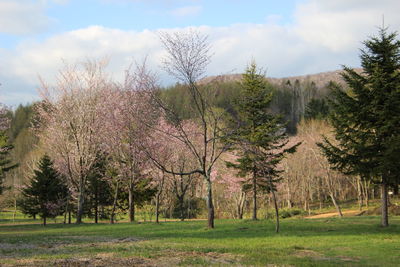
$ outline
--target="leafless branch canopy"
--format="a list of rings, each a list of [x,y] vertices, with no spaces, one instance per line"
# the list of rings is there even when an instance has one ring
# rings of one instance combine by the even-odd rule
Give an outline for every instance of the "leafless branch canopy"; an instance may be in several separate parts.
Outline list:
[[[170,75],[183,82],[190,84],[195,82],[204,75],[206,67],[210,62],[210,47],[207,35],[203,35],[197,31],[193,30],[190,30],[185,32],[176,32],[172,33],[162,32],[159,35],[162,43],[168,54],[163,62],[163,67]]]

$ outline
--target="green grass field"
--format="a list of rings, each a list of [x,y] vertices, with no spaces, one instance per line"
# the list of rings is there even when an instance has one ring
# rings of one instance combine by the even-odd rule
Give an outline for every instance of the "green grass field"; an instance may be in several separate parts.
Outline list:
[[[176,265],[223,266],[240,265],[271,266],[400,266],[400,217],[390,217],[391,226],[386,229],[379,227],[379,216],[361,216],[357,217],[320,219],[304,219],[294,218],[282,220],[281,233],[274,233],[274,222],[265,220],[257,221],[217,220],[215,230],[205,229],[205,221],[175,222],[165,222],[158,225],[154,223],[121,223],[110,225],[105,223],[96,225],[91,223],[76,225],[50,224],[44,227],[39,224],[29,224],[25,221],[15,224],[5,221],[0,225],[0,266],[115,266],[171,266]],[[16,219],[24,220],[22,216]]]

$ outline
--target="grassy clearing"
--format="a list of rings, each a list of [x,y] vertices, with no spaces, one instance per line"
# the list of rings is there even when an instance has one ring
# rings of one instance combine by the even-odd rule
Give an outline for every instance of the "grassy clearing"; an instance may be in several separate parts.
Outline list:
[[[216,230],[206,230],[204,221],[179,222],[168,222],[157,225],[153,223],[144,223],[136,224],[122,223],[113,225],[105,224],[93,224],[73,225],[51,224],[45,227],[35,224],[0,225],[0,262],[3,266],[26,265],[102,266],[112,265],[116,266],[133,265],[153,266],[190,265],[209,266],[249,265],[318,266],[398,266],[400,259],[400,217],[391,217],[391,225],[387,230],[379,227],[379,217],[372,216],[320,219],[311,220],[303,219],[286,219],[282,221],[282,233],[274,234],[274,225],[272,221],[258,221],[216,220]]]

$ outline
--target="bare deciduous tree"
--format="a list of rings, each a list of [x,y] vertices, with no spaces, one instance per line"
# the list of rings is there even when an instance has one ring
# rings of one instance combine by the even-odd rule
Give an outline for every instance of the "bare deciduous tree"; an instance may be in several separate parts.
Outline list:
[[[226,151],[228,147],[221,142],[225,134],[222,123],[223,113],[213,107],[209,103],[209,89],[199,86],[198,81],[204,73],[206,68],[210,61],[210,47],[207,36],[203,35],[197,31],[192,30],[185,32],[167,33],[165,32],[160,34],[160,38],[167,52],[167,56],[163,62],[164,68],[167,72],[185,85],[191,96],[191,114],[195,114],[188,124],[173,108],[169,106],[159,97],[155,94],[155,100],[165,116],[167,122],[172,124],[173,131],[159,130],[170,138],[180,142],[185,148],[196,160],[196,165],[183,171],[172,170],[158,161],[156,157],[152,157],[153,161],[158,165],[158,167],[169,173],[177,175],[189,175],[197,173],[203,177],[207,187],[208,228],[214,228],[214,214],[213,195],[211,173],[216,162],[222,153]]]

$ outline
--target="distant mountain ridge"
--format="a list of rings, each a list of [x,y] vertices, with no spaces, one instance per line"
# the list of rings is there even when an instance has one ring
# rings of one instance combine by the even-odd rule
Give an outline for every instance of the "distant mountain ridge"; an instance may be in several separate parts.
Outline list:
[[[267,80],[274,85],[278,85],[284,83],[288,81],[293,84],[297,79],[300,83],[309,82],[314,82],[318,88],[325,86],[331,81],[344,85],[344,82],[340,74],[344,70],[336,70],[334,71],[330,71],[313,74],[280,78],[267,77]],[[239,81],[243,75],[240,74],[227,74],[225,75],[211,76],[204,78],[199,82],[202,84],[206,84],[214,81],[221,82],[228,82]],[[360,73],[362,72],[362,68],[355,68],[356,71]]]

